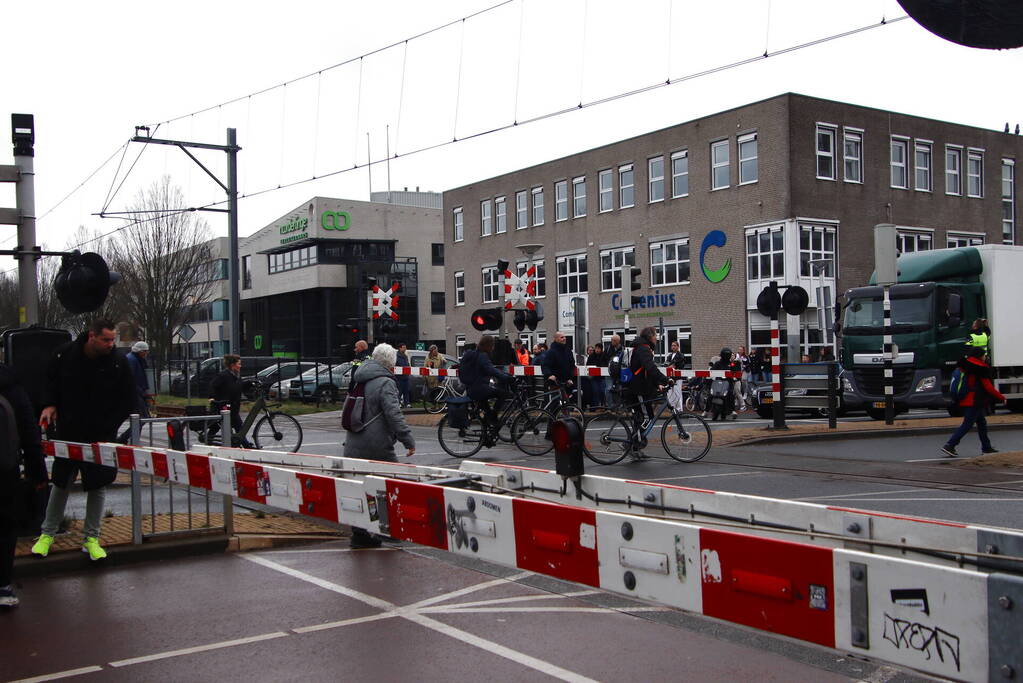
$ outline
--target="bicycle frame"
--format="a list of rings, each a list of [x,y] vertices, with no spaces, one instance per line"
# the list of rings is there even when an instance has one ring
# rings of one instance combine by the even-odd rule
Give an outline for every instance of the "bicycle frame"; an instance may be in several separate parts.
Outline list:
[[[629,441],[633,441],[636,437],[641,436],[645,438],[652,432],[655,426],[664,414],[666,410],[670,411],[672,416],[679,414],[663,394],[652,398],[644,399],[634,403],[621,403],[616,412],[624,421],[629,437]],[[651,419],[648,415],[644,420],[638,432],[635,431],[633,419],[634,415],[633,410],[636,406],[643,406],[664,400],[659,412],[658,410]]]

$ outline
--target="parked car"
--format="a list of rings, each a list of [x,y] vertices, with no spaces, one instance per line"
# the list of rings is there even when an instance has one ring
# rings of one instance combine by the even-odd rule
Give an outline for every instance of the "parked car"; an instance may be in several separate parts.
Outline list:
[[[414,402],[422,400],[425,394],[427,384],[425,376],[412,375],[410,383],[410,396]],[[428,352],[423,350],[407,350],[407,354],[412,367],[424,367]],[[444,357],[445,363],[445,368],[450,369],[459,362],[459,359],[446,354],[440,354]]]
[[[266,394],[273,385],[288,381],[317,366],[317,362],[307,361],[289,361],[276,363],[252,375],[242,377],[246,382],[246,397],[250,399],[255,398],[255,386],[261,386]]]
[[[773,419],[773,397],[772,384],[768,382],[757,384],[751,383],[751,388],[755,395],[755,408],[758,416],[764,419]],[[790,397],[821,396],[827,393],[823,390],[796,388],[788,388],[785,392],[786,399]],[[810,413],[816,416],[827,417],[828,413],[826,408],[793,407],[786,404],[786,413]],[[841,389],[836,392],[836,416],[843,416],[846,412]],[[787,374],[785,379],[796,379],[802,376],[795,374]],[[839,376],[839,387],[842,386],[840,371]]]
[[[209,393],[209,387],[212,380],[223,368],[222,357],[216,357],[203,360],[200,364],[198,372],[189,375],[189,383],[191,387],[191,397],[206,397]],[[282,362],[283,358],[268,356],[242,356],[242,372],[247,375],[258,373],[266,368]],[[179,396],[186,396],[185,376],[175,377],[171,384],[171,394]]]
[[[291,380],[278,382],[271,391],[271,397],[275,392],[280,400],[326,401],[337,401],[343,393],[347,392],[351,373],[351,362],[347,362],[335,365],[314,362],[313,367]]]

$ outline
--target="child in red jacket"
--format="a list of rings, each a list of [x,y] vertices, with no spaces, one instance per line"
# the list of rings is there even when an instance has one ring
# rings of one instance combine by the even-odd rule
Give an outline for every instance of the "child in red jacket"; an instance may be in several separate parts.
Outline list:
[[[983,454],[999,452],[992,445],[988,437],[986,415],[989,407],[995,403],[1005,402],[1005,398],[994,386],[991,381],[991,369],[984,360],[986,355],[983,348],[975,347],[969,350],[966,357],[959,360],[957,365],[966,376],[968,392],[958,405],[964,409],[963,421],[940,451],[948,457],[957,456],[956,446],[976,423]]]

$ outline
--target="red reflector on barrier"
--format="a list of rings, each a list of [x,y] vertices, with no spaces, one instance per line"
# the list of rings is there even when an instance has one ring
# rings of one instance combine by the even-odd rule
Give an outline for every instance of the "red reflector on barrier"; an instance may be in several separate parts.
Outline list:
[[[737,569],[731,572],[731,580],[732,588],[738,591],[773,599],[788,601],[793,601],[793,591],[792,582],[787,579]]]
[[[522,569],[593,586],[599,586],[599,567],[596,536],[596,511],[535,501],[515,499],[513,505],[517,566]]]
[[[118,446],[116,449],[116,454],[119,469],[135,470],[134,449],[130,447]]]
[[[189,480],[189,485],[206,489],[213,489],[212,481],[208,456],[187,453],[186,458]]]
[[[446,550],[448,549],[448,538],[443,488],[407,482],[399,482],[387,480],[388,518],[392,537]]]
[[[261,466],[242,462],[234,462],[237,492],[240,498],[264,504],[270,489],[268,476]]]
[[[335,483],[333,478],[303,473],[297,473],[300,484],[303,499],[301,511],[302,513],[330,521],[335,522],[339,521]]]

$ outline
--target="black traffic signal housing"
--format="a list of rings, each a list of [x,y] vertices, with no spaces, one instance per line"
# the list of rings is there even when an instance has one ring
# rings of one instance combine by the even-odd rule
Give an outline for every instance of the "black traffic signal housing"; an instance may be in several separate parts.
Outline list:
[[[809,297],[807,291],[803,288],[799,286],[789,286],[786,290],[781,299],[781,307],[790,315],[799,316],[807,309],[809,302]]]
[[[483,308],[474,310],[471,317],[471,323],[474,328],[479,331],[494,330],[499,330],[503,319],[503,308],[491,308],[481,309]]]
[[[529,330],[533,331],[544,318],[544,310],[542,302],[534,302],[534,308],[526,311],[525,316],[525,323]]]
[[[570,418],[554,421],[550,427],[550,437],[554,445],[556,472],[563,477],[573,478],[583,475],[583,462],[584,440],[583,428],[576,419]]]
[[[641,297],[632,296],[632,292],[641,289],[641,284],[638,280],[642,272],[640,268],[633,265],[626,264],[621,267],[621,288],[621,305],[623,309],[630,309],[639,305]]]
[[[62,263],[53,284],[58,299],[67,311],[74,314],[91,312],[100,308],[107,298],[110,287],[120,281],[120,274],[109,270],[105,260],[98,254],[92,252],[82,253],[75,251],[62,257]]]
[[[513,323],[514,327],[520,332],[524,330],[526,323],[527,311],[520,309],[514,310]]]

